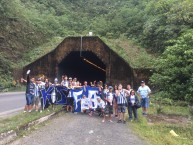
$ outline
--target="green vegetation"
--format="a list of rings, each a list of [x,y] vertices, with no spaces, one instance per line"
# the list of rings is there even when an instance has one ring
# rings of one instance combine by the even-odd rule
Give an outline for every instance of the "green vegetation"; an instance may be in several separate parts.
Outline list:
[[[153,63],[152,59],[156,59],[156,54],[152,54],[148,53],[145,49],[140,47],[136,44],[130,40],[125,38],[126,37],[122,37],[118,39],[108,39],[102,38],[103,41],[113,50],[129,64],[130,64],[131,67],[136,68],[151,68],[153,67]]]
[[[12,117],[9,117],[5,119],[1,119],[0,122],[0,133],[1,133],[12,130],[17,131],[18,129],[19,128],[26,125],[31,122],[36,120],[40,118],[58,111],[61,110],[61,106],[56,106],[55,110],[50,109],[50,111],[48,111],[46,110],[41,113],[39,112],[33,111],[30,113],[23,113],[23,112],[16,115]]]
[[[0,0],[0,86],[7,87],[11,87],[14,83],[13,76],[16,72],[14,71],[35,60],[54,49],[65,37],[70,36],[87,35],[90,30],[96,35],[100,36],[105,43],[117,53],[134,68],[153,68],[154,73],[150,80],[152,84],[159,92],[153,102],[150,112],[152,114],[162,113],[183,116],[189,116],[193,109],[188,110],[188,104],[192,106],[193,100],[193,21],[193,4],[192,0],[145,0],[141,1],[137,0],[123,0],[119,1],[113,0],[38,0]],[[153,125],[149,125],[146,119],[140,116],[140,123],[131,123],[139,134],[149,138],[153,144],[192,144],[192,124],[185,125],[177,124],[154,123]],[[17,121],[13,121],[7,119],[3,123],[7,123],[8,129],[13,129],[21,122]],[[171,137],[168,132],[173,128],[181,137],[179,138]],[[15,120],[26,117],[23,113],[12,119]],[[2,122],[0,122],[0,133],[4,129]],[[34,112],[36,118],[39,115]],[[33,119],[30,114],[29,120]],[[145,133],[143,130],[147,130]]]
[[[138,110],[139,116],[139,121],[137,122],[129,122],[129,126],[134,129],[134,131],[142,137],[142,138],[147,139],[153,144],[160,145],[166,144],[171,145],[183,145],[181,144],[192,145],[193,143],[193,135],[192,137],[193,132],[192,127],[193,129],[192,117],[193,117],[187,106],[183,107],[179,106],[174,103],[172,104],[174,105],[167,105],[163,103],[163,104],[154,99],[157,96],[152,96],[151,100],[152,102],[150,106],[149,114],[146,118],[141,115],[141,109]],[[180,136],[178,137],[172,136],[170,133],[171,129],[172,130]],[[162,110],[160,114],[157,111],[157,107],[158,105],[162,106]]]
[[[155,64],[156,71],[151,78],[152,83],[156,85],[159,89],[168,94],[167,98],[168,97],[175,100],[185,100],[191,103],[193,103],[193,59],[193,30],[191,30],[184,33],[177,39],[169,42],[173,44],[171,46],[167,47],[166,51],[164,52]]]

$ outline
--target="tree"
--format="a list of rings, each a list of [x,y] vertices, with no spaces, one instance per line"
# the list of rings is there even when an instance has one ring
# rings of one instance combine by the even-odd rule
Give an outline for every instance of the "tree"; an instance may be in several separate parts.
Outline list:
[[[182,34],[178,39],[170,41],[168,42],[172,45],[168,47],[155,64],[155,68],[156,68],[155,72],[152,76],[151,78],[151,82],[161,90],[168,94],[169,97],[176,100],[184,100],[189,101],[193,103],[193,95],[192,97],[193,91],[193,29]]]

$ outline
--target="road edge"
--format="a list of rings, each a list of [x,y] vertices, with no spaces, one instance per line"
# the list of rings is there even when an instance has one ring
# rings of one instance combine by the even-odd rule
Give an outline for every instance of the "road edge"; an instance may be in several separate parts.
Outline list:
[[[40,118],[30,122],[24,125],[20,126],[15,130],[11,130],[0,134],[0,145],[7,144],[14,141],[19,135],[20,132],[23,131],[30,130],[31,127],[38,125],[42,123],[51,119],[58,114],[64,110],[62,109],[58,110],[60,111],[54,112],[53,113]]]

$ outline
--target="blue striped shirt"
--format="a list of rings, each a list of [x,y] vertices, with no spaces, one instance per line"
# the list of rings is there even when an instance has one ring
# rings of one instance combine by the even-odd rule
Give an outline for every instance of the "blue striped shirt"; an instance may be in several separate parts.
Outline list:
[[[40,95],[39,90],[40,92],[39,87],[39,85],[35,84],[34,92],[34,96],[39,96]]]
[[[126,102],[126,97],[124,91],[121,91],[119,95],[117,97],[117,104],[125,104]]]

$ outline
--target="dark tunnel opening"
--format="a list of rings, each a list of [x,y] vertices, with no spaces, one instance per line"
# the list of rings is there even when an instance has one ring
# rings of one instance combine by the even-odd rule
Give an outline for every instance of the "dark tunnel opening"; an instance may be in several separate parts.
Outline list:
[[[71,53],[66,56],[58,66],[59,70],[59,77],[61,78],[62,75],[66,75],[69,77],[75,78],[76,77],[82,84],[84,80],[85,81],[92,82],[96,80],[97,81],[101,81],[105,82],[106,78],[106,71],[105,73],[106,68],[105,64],[93,53],[89,51],[82,51],[80,56],[80,52],[78,51],[72,51]]]

